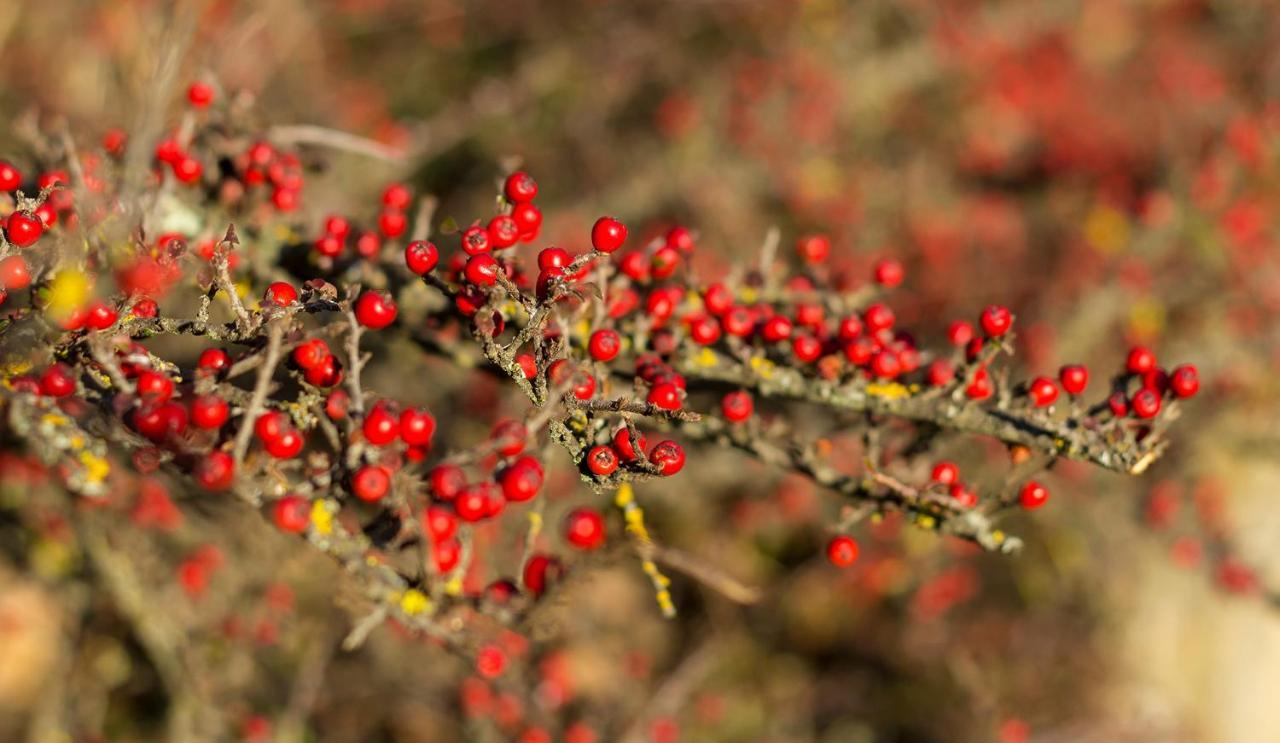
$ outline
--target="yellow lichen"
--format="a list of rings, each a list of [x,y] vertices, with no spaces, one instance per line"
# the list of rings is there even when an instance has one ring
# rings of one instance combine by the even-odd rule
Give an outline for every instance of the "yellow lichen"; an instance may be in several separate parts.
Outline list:
[[[894,382],[876,382],[868,385],[866,391],[868,395],[889,399],[900,399],[911,396],[910,390],[902,384]]]
[[[333,529],[333,514],[325,500],[318,500],[313,503],[311,514],[311,522],[313,527],[317,533],[328,535],[332,533]]]
[[[430,599],[420,591],[416,589],[409,589],[402,593],[399,601],[399,605],[402,612],[407,615],[412,616],[425,613],[430,610],[431,604]]]

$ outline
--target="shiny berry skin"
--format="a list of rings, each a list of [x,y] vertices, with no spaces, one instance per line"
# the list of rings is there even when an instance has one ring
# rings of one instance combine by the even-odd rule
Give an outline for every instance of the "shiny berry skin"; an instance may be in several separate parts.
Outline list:
[[[892,328],[896,320],[895,315],[891,308],[881,303],[877,303],[869,306],[864,312],[863,319],[867,328],[874,333],[875,332]]]
[[[1022,507],[1027,510],[1033,510],[1042,506],[1047,502],[1049,495],[1048,490],[1042,485],[1035,481],[1028,481],[1021,489],[1019,493],[1019,500]]]
[[[951,323],[948,328],[948,340],[953,346],[960,347],[967,345],[974,337],[975,332],[972,324],[966,321],[960,320],[956,320]]]
[[[264,441],[264,447],[271,456],[278,459],[289,459],[297,456],[304,447],[305,440],[300,431],[290,426],[280,432],[278,437]]]
[[[203,163],[196,158],[184,155],[172,165],[172,170],[176,178],[181,182],[187,184],[193,184],[198,182],[201,178],[204,172]]]
[[[949,486],[959,481],[959,471],[958,467],[955,463],[948,461],[943,461],[935,465],[931,474],[931,479],[935,482]]]
[[[598,219],[593,226],[591,232],[591,241],[594,249],[599,252],[612,253],[621,247],[627,238],[627,227],[617,219],[605,216]]]
[[[552,269],[562,269],[568,266],[572,262],[572,258],[566,250],[555,246],[546,248],[539,252],[537,259],[537,263],[540,270],[544,271]]]
[[[381,199],[383,205],[389,209],[398,210],[403,210],[409,207],[412,199],[412,194],[408,187],[400,183],[392,183],[385,188]]]
[[[841,319],[837,331],[838,338],[845,343],[849,343],[856,340],[861,337],[864,331],[864,326],[862,320],[856,315],[850,315]]]
[[[718,316],[725,314],[733,307],[734,297],[732,291],[722,283],[714,283],[707,287],[703,295],[704,306],[709,313]]]
[[[60,398],[72,395],[76,389],[76,382],[74,373],[68,365],[61,363],[55,363],[46,369],[39,379],[39,388],[40,394],[49,397]]]
[[[375,502],[381,500],[390,491],[390,474],[384,467],[377,465],[366,465],[357,470],[352,477],[351,488],[354,495],[361,500],[367,502]]]
[[[879,261],[874,267],[873,272],[874,279],[877,284],[887,288],[894,288],[901,285],[905,277],[905,272],[901,263],[895,260],[888,259]]]
[[[1141,383],[1144,388],[1150,389],[1163,396],[1168,388],[1169,378],[1167,373],[1162,369],[1158,367],[1141,375]]]
[[[461,543],[456,539],[446,539],[438,541],[432,545],[432,557],[438,572],[446,574],[454,570],[461,561]]]
[[[327,344],[323,339],[311,339],[296,346],[291,355],[292,360],[300,369],[307,370],[314,369],[332,354]]]
[[[985,368],[981,368],[974,375],[973,379],[965,389],[965,393],[968,398],[974,400],[984,400],[990,398],[994,392],[989,372]]]
[[[490,495],[487,489],[478,485],[471,485],[464,488],[454,501],[454,507],[458,518],[467,523],[473,523],[485,519],[491,515],[492,507]]]
[[[44,232],[44,224],[36,215],[26,212],[16,211],[9,215],[6,224],[6,235],[9,242],[20,248],[26,248],[37,242]]]
[[[383,291],[370,290],[362,293],[355,303],[355,315],[358,322],[363,326],[375,330],[385,328],[395,321],[397,314],[397,308],[390,295]]]
[[[230,410],[227,401],[215,395],[202,395],[194,399],[191,405],[191,421],[198,427],[204,429],[218,429],[228,420]]]
[[[619,463],[617,453],[609,446],[602,445],[592,448],[588,453],[586,459],[587,468],[597,477],[607,477],[617,470]]]
[[[1028,393],[1036,407],[1045,407],[1051,405],[1057,400],[1059,393],[1057,387],[1052,380],[1046,377],[1037,377],[1031,383],[1029,387]]]
[[[712,345],[720,339],[722,333],[720,324],[714,317],[703,315],[692,320],[689,325],[690,336],[698,345]]]
[[[831,564],[840,568],[845,568],[854,564],[858,558],[860,550],[858,543],[851,537],[844,535],[836,535],[830,539],[826,547],[826,557]]]
[[[12,255],[0,261],[0,290],[17,290],[29,286],[31,279],[29,269],[25,260],[19,255]]]
[[[987,337],[1000,337],[1009,331],[1012,325],[1013,319],[1012,313],[1005,307],[997,305],[990,305],[984,309],[980,317],[980,324]]]
[[[168,401],[172,396],[174,388],[172,380],[162,373],[150,369],[141,373],[136,380],[136,388],[138,396],[149,403],[156,403]]]
[[[487,287],[496,285],[498,275],[502,269],[496,260],[490,255],[485,253],[472,256],[467,262],[464,271],[465,280],[476,286]]]
[[[350,224],[347,219],[339,215],[331,215],[326,218],[324,227],[327,235],[332,236],[340,240],[344,240],[350,234]]]
[[[410,271],[418,275],[423,275],[430,272],[439,264],[439,253],[437,248],[433,243],[425,241],[412,241],[405,247],[405,262]]]
[[[1200,388],[1198,370],[1194,365],[1186,364],[1175,367],[1169,377],[1169,387],[1178,398],[1190,398],[1197,394]]]
[[[217,348],[208,348],[201,352],[197,362],[197,369],[207,374],[219,374],[229,369],[231,364],[229,356],[224,350]]]
[[[587,551],[597,549],[603,545],[605,540],[605,527],[603,518],[596,510],[587,508],[577,508],[566,517],[565,526],[565,537],[571,546],[577,549]]]
[[[761,334],[764,339],[769,342],[780,342],[786,340],[790,337],[793,330],[793,323],[786,316],[776,315],[765,321],[761,328]]]
[[[821,355],[823,347],[821,341],[809,334],[801,334],[792,339],[792,350],[797,360],[803,363],[811,363],[817,360]]]
[[[214,90],[212,86],[207,83],[201,82],[195,82],[188,87],[187,94],[188,101],[193,107],[200,108],[205,108],[213,101],[214,95]]]
[[[1089,379],[1088,369],[1082,365],[1064,365],[1059,372],[1059,381],[1065,391],[1071,395],[1081,395],[1087,387]]]
[[[429,485],[434,496],[443,501],[449,501],[454,500],[466,485],[466,474],[459,466],[446,464],[438,466],[431,470],[428,476]]]
[[[518,459],[501,473],[499,480],[505,499],[511,502],[525,502],[535,497],[543,484],[544,474],[541,465],[531,457],[526,456]]]
[[[671,476],[677,474],[684,467],[686,456],[683,448],[675,441],[667,440],[659,443],[650,451],[649,458],[650,463],[658,467],[660,474],[664,476]]]
[[[898,356],[893,351],[887,350],[882,350],[876,354],[871,360],[871,370],[872,374],[881,379],[892,379],[898,376],[901,372],[901,365]]]
[[[1135,346],[1129,351],[1126,361],[1126,368],[1129,373],[1139,375],[1155,370],[1157,361],[1154,353],[1145,347],[1141,346]]]
[[[648,402],[664,410],[674,411],[680,409],[682,405],[681,391],[675,383],[665,382],[656,385],[651,389],[647,398]]]
[[[9,161],[0,160],[0,191],[9,192],[18,188],[22,182],[22,175]]]
[[[487,229],[478,225],[473,225],[465,230],[462,234],[461,239],[461,246],[464,252],[470,255],[477,255],[491,251],[490,237]]]
[[[630,431],[626,426],[615,432],[613,439],[613,449],[621,460],[630,462],[642,458],[648,445],[646,437],[641,433],[637,432],[638,448],[632,446]]]
[[[400,236],[406,231],[408,221],[406,215],[402,212],[394,210],[386,210],[381,213],[378,218],[379,231],[385,237],[389,239],[394,239]]]
[[[498,215],[491,220],[487,228],[491,245],[495,251],[511,247],[519,240],[521,230],[514,218],[508,215]]]
[[[1133,397],[1131,402],[1133,413],[1138,417],[1142,419],[1150,419],[1158,415],[1161,409],[1161,399],[1160,394],[1152,390],[1144,388],[1138,391]]]
[[[434,543],[449,539],[456,533],[458,526],[458,520],[454,514],[446,508],[438,506],[429,506],[423,514],[423,524]]]
[[[606,328],[594,331],[591,335],[588,342],[588,352],[594,360],[601,362],[607,362],[616,358],[621,349],[621,340],[619,335],[615,330]]]
[[[727,393],[721,400],[721,412],[727,420],[736,423],[744,422],[752,416],[754,408],[753,400],[750,394],[744,390],[740,390]]]
[[[504,194],[508,201],[518,204],[532,201],[537,197],[538,189],[536,181],[527,173],[523,171],[516,171],[508,175],[504,183]]]
[[[537,368],[536,359],[530,354],[519,354],[515,360],[520,367],[526,379],[533,380],[537,375]]]
[[[417,447],[425,447],[431,444],[436,428],[436,421],[429,411],[408,408],[401,413],[399,421],[399,435],[406,444]]]
[[[286,282],[274,282],[267,287],[264,297],[265,301],[280,307],[287,307],[297,301],[299,295],[296,289],[290,284]]]
[[[307,382],[318,387],[331,387],[341,382],[343,375],[341,365],[336,356],[328,354],[315,366],[305,370],[304,377]]]
[[[818,264],[824,262],[830,254],[831,246],[829,238],[824,235],[811,235],[800,238],[797,242],[796,249],[798,254],[804,262],[811,264]]]
[[[311,502],[299,495],[291,494],[281,498],[274,503],[272,509],[273,521],[278,529],[287,533],[300,534],[310,525],[312,506]]]
[[[91,328],[97,330],[104,330],[113,326],[118,319],[118,314],[115,309],[101,301],[95,301],[90,305],[86,321],[86,325]]]
[[[226,490],[234,480],[234,461],[232,455],[222,450],[216,450],[200,458],[195,467],[194,473],[198,484],[204,489],[213,491]]]
[[[254,427],[255,434],[264,442],[276,439],[289,427],[288,418],[282,413],[278,411],[269,411],[259,415],[255,422]]]
[[[955,482],[950,486],[949,491],[951,497],[963,508],[972,508],[978,504],[978,497],[976,492],[959,482]]]
[[[362,424],[362,431],[366,440],[376,446],[385,446],[393,442],[400,434],[400,421],[385,405],[375,404],[369,412]]]

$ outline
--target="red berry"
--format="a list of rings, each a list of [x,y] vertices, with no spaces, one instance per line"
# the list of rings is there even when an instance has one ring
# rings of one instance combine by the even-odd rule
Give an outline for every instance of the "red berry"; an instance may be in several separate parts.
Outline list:
[[[47,368],[38,381],[40,394],[49,397],[59,398],[66,397],[74,393],[76,389],[76,382],[74,373],[68,365],[61,363],[56,363]]]
[[[191,406],[191,420],[197,427],[205,429],[218,429],[228,420],[230,410],[227,401],[215,395],[202,395],[194,399]]]
[[[619,335],[615,330],[606,328],[594,331],[589,338],[588,350],[592,358],[601,362],[608,362],[617,357],[621,348],[621,340]]]
[[[512,502],[522,502],[530,500],[535,496],[543,484],[544,474],[541,465],[531,457],[526,456],[518,459],[502,472],[499,479],[505,499]]]
[[[280,432],[278,437],[264,441],[264,447],[271,456],[278,459],[288,459],[297,456],[304,446],[305,440],[299,431],[290,426]]]
[[[136,386],[137,394],[144,400],[150,403],[157,403],[164,402],[170,399],[173,393],[174,387],[172,380],[162,373],[150,369],[141,373],[136,380]]]
[[[1161,406],[1161,398],[1160,394],[1150,389],[1145,388],[1138,391],[1132,398],[1132,407],[1134,414],[1143,419],[1150,419],[1155,417],[1160,412]]]
[[[525,587],[536,596],[545,592],[548,587],[563,575],[563,567],[559,560],[554,557],[542,554],[533,554],[525,565],[521,575]]]
[[[1200,386],[1197,367],[1190,364],[1176,366],[1169,377],[1169,386],[1178,398],[1190,398],[1198,393]]]
[[[624,426],[615,433],[613,439],[613,448],[620,459],[627,461],[634,461],[644,456],[644,452],[647,447],[647,438],[642,434],[638,433],[638,449],[632,445],[630,430]]]
[[[295,494],[291,494],[283,497],[275,502],[272,509],[274,522],[279,529],[287,533],[302,533],[310,524],[312,505],[306,498]]]
[[[514,218],[508,215],[498,215],[491,220],[487,228],[490,242],[494,250],[504,249],[513,246],[519,239],[521,231]]]
[[[799,255],[806,263],[815,264],[824,262],[830,254],[831,246],[829,238],[824,235],[811,235],[803,237],[798,240],[796,248]]]
[[[876,283],[887,288],[893,288],[898,286],[904,281],[905,273],[902,264],[897,261],[887,259],[879,261],[875,266],[873,273]]]
[[[978,497],[976,492],[959,482],[955,482],[950,486],[949,491],[951,497],[963,508],[972,508],[978,504]]]
[[[158,316],[158,305],[155,300],[147,297],[144,297],[137,300],[131,308],[131,314],[136,317],[143,318],[154,318]]]
[[[425,241],[414,241],[409,243],[405,250],[405,258],[406,264],[410,271],[419,276],[430,272],[436,267],[439,261],[439,253],[437,248],[433,243]]]
[[[956,320],[951,323],[948,329],[948,340],[954,346],[959,347],[967,345],[970,341],[974,339],[974,329],[971,323],[961,320]]]
[[[27,263],[21,255],[12,255],[0,261],[0,289],[9,291],[25,288],[30,284],[31,279]]]
[[[332,258],[338,257],[342,252],[344,248],[344,244],[342,239],[330,234],[327,234],[317,240],[314,244],[314,248],[320,255]]]
[[[574,547],[581,550],[594,550],[602,546],[605,540],[605,529],[603,517],[596,510],[588,508],[577,508],[566,517],[565,526],[565,536],[568,542]]]
[[[593,448],[587,453],[586,463],[589,470],[598,477],[607,477],[616,471],[619,463],[617,454],[610,446],[602,445]]]
[[[202,351],[197,362],[197,369],[209,374],[219,374],[230,368],[230,360],[228,354],[221,349],[215,348],[210,348]]]
[[[512,211],[511,216],[517,226],[521,239],[527,242],[536,237],[543,221],[543,214],[539,208],[529,203],[516,204]]]
[[[826,549],[826,555],[829,562],[836,567],[845,568],[855,563],[859,555],[860,549],[858,544],[853,538],[846,535],[836,535],[829,540]]]
[[[386,187],[382,195],[382,204],[389,209],[400,210],[407,209],[411,203],[412,195],[408,187],[400,183],[392,183]]]
[[[458,521],[455,515],[447,509],[439,506],[428,506],[423,515],[423,524],[429,533],[434,543],[450,539],[456,532],[458,527]]]
[[[489,234],[487,229],[474,224],[463,232],[461,238],[461,244],[463,251],[469,255],[476,255],[489,252],[491,248]]]
[[[458,495],[454,502],[455,511],[460,519],[465,522],[472,523],[482,520],[490,516],[493,506],[487,489],[478,485],[471,485],[464,488]]]
[[[596,386],[595,378],[582,370],[577,368],[566,359],[558,359],[547,368],[547,378],[553,386],[558,388],[567,385],[572,385],[572,393],[579,399],[590,399],[594,394]]]
[[[212,86],[204,82],[196,82],[191,84],[187,91],[187,98],[190,104],[197,108],[205,108],[211,103],[214,97],[214,90]]]
[[[313,369],[320,365],[327,357],[331,356],[331,352],[326,342],[321,339],[311,339],[302,343],[293,350],[292,355],[293,362],[301,369],[306,370]]]
[[[503,650],[495,645],[487,645],[478,650],[475,663],[477,673],[484,678],[492,679],[501,675],[507,667],[507,657]]]
[[[863,318],[867,328],[874,332],[885,330],[892,328],[896,319],[894,313],[891,308],[881,303],[876,303],[868,307],[864,312]]]
[[[472,256],[467,262],[464,271],[466,280],[475,286],[487,287],[495,285],[501,268],[497,261],[489,253],[483,253]]]
[[[1055,402],[1059,394],[1057,387],[1052,380],[1046,377],[1037,377],[1031,382],[1028,393],[1036,407],[1043,407],[1048,406]]]
[[[41,220],[36,215],[26,212],[16,211],[9,215],[6,224],[6,235],[9,242],[20,248],[26,248],[38,241],[43,234],[44,226]]]
[[[1004,335],[1011,328],[1013,320],[1012,314],[1007,308],[997,305],[990,305],[984,309],[980,317],[980,323],[985,334],[989,337],[996,337]]]
[[[410,446],[419,447],[426,447],[430,445],[436,429],[436,419],[426,410],[408,408],[401,413],[399,424],[399,434],[403,441]]]
[[[339,215],[329,215],[325,221],[325,233],[341,240],[343,240],[350,234],[350,224],[347,219]]]
[[[973,400],[984,400],[989,398],[994,394],[989,372],[984,368],[980,368],[975,374],[972,380],[965,390],[966,396]]]
[[[352,477],[352,492],[358,498],[366,502],[375,502],[381,500],[388,492],[390,488],[390,474],[384,467],[377,465],[366,465],[357,470]]]
[[[955,374],[954,369],[950,363],[944,360],[935,360],[929,366],[927,372],[927,380],[930,385],[936,387],[940,387],[948,385],[954,380]]]
[[[203,163],[199,160],[188,155],[184,155],[172,164],[172,170],[175,176],[180,182],[188,184],[193,184],[199,181],[203,174]]]
[[[700,345],[712,345],[720,339],[722,330],[719,321],[708,315],[701,315],[690,321],[689,330],[691,338]]]
[[[793,323],[787,317],[780,315],[775,315],[765,321],[761,329],[761,334],[764,339],[769,342],[780,342],[786,340],[790,337],[793,330]]]
[[[650,270],[653,277],[657,279],[663,279],[670,278],[675,272],[679,266],[680,260],[680,254],[678,250],[669,246],[665,246],[658,249],[653,255],[650,262]]]
[[[515,360],[519,365],[526,379],[533,380],[537,375],[536,359],[530,354],[519,354]]]
[[[531,202],[537,196],[538,188],[535,180],[527,173],[523,171],[516,171],[507,176],[504,185],[504,192],[507,199],[513,203]]]
[[[668,476],[677,474],[684,466],[686,457],[683,448],[675,441],[667,440],[659,443],[650,451],[649,460],[652,464],[658,467],[661,475]]]
[[[355,303],[355,315],[358,322],[365,327],[372,329],[381,329],[387,327],[396,319],[397,313],[396,305],[387,292],[371,290],[363,292]]]
[[[1029,481],[1021,488],[1019,496],[1021,505],[1024,509],[1031,510],[1041,507],[1046,503],[1049,496],[1048,490],[1036,481]]]
[[[556,268],[565,268],[572,262],[572,258],[564,249],[557,247],[549,247],[540,251],[537,259],[537,263],[540,270],[544,271]]]
[[[115,309],[101,301],[95,301],[89,306],[86,322],[88,326],[96,330],[104,330],[114,325],[118,318],[118,314]]]
[[[231,455],[225,451],[215,450],[200,458],[195,468],[194,474],[199,485],[206,490],[223,490],[229,487],[234,479],[234,461]]]
[[[364,419],[362,426],[362,431],[366,440],[376,446],[386,446],[395,440],[400,434],[400,421],[384,404],[375,404]]]
[[[821,341],[811,335],[805,334],[798,334],[792,341],[792,350],[797,360],[803,363],[811,363],[817,360],[821,355],[823,347]]]
[[[444,501],[454,500],[466,485],[466,474],[459,466],[446,464],[437,466],[429,473],[428,478],[431,490],[435,497]]]
[[[681,392],[678,386],[672,383],[666,382],[656,385],[649,391],[648,402],[662,409],[674,411],[680,409],[682,405],[682,399]]]
[[[379,230],[383,236],[389,239],[394,239],[402,235],[407,228],[407,217],[403,212],[389,209],[383,211],[379,216],[378,220]]]
[[[623,223],[611,217],[606,216],[598,219],[593,226],[591,232],[591,241],[594,249],[599,252],[612,253],[622,246],[627,237],[627,228]]]
[[[254,432],[262,441],[267,442],[277,439],[290,426],[287,417],[279,411],[269,411],[259,415],[254,424]]]
[[[721,407],[724,417],[731,422],[740,423],[751,417],[754,407],[753,400],[749,393],[743,390],[728,392],[722,399]]]
[[[1113,415],[1117,417],[1123,417],[1127,415],[1129,410],[1128,401],[1123,392],[1115,392],[1108,399],[1108,405]]]
[[[1129,351],[1126,362],[1126,367],[1129,373],[1139,375],[1144,374],[1156,368],[1156,357],[1154,353],[1145,347],[1139,346],[1135,346]]]
[[[1082,365],[1064,365],[1059,372],[1059,380],[1064,390],[1071,395],[1079,395],[1086,389],[1088,382],[1089,376],[1087,368]]]
[[[9,161],[0,160],[0,191],[9,192],[17,189],[22,184],[22,175]]]
[[[871,360],[871,372],[877,377],[883,379],[892,379],[898,376],[901,372],[901,366],[897,354],[889,350],[882,350],[875,355]]]
[[[446,539],[436,542],[432,547],[433,560],[438,571],[443,574],[453,571],[461,561],[461,543],[456,539]]]
[[[297,291],[293,286],[286,282],[274,282],[268,286],[264,296],[265,301],[276,305],[280,307],[286,307],[297,301],[299,295]]]
[[[945,485],[951,485],[957,482],[959,478],[959,471],[958,467],[955,463],[948,461],[943,461],[935,465],[931,474],[931,479],[935,482]]]

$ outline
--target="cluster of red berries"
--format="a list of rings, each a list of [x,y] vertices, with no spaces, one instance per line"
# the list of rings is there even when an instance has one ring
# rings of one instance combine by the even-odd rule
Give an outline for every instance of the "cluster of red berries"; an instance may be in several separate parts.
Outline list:
[[[408,187],[400,183],[392,183],[385,188],[381,197],[381,210],[377,219],[377,230],[353,230],[352,223],[346,216],[331,215],[325,219],[323,235],[315,240],[313,247],[317,254],[329,259],[337,259],[343,256],[349,245],[357,256],[364,259],[377,259],[383,247],[384,240],[394,240],[403,236],[408,228],[407,210],[412,203],[412,194]]]
[[[587,453],[584,459],[584,466],[588,472],[598,478],[610,478],[621,468],[632,468],[637,472],[653,471],[663,476],[676,475],[685,465],[685,452],[677,442],[665,439],[649,450],[647,439],[642,433],[637,432],[634,437],[628,427],[624,426],[617,429],[608,443],[594,446]]]
[[[1168,373],[1157,364],[1156,355],[1148,348],[1137,346],[1130,350],[1126,360],[1126,376],[1118,381],[1116,390],[1108,399],[1108,406],[1115,417],[1124,417],[1131,414],[1140,419],[1152,419],[1159,415],[1166,400],[1191,398],[1199,392],[1200,386],[1198,369],[1192,364],[1181,364]]]

